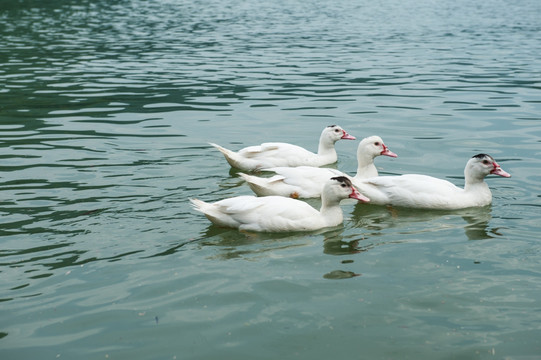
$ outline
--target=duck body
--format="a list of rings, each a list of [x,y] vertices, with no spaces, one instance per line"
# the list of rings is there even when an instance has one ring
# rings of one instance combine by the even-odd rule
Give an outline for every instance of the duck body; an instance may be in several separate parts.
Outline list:
[[[320,197],[327,179],[337,176],[344,176],[350,178],[347,174],[335,169],[306,166],[301,166],[297,167],[276,167],[263,170],[267,171],[271,171],[277,174],[269,178],[239,173],[239,174],[246,182],[255,194],[259,196],[280,196],[296,198],[315,198]]]
[[[354,178],[336,169],[307,166],[291,167],[274,167],[262,170],[275,172],[277,174],[269,178],[261,177],[240,173],[239,174],[247,183],[254,192],[259,196],[269,196],[273,195],[286,196],[297,198],[316,198],[321,196],[326,179],[336,176],[344,176],[352,180],[378,176],[378,171],[374,164],[374,158],[381,155],[393,157],[397,157],[397,155],[388,149],[379,136],[371,136],[362,140],[359,145],[357,151],[358,168]]]
[[[240,169],[244,171],[255,171],[267,168],[281,166],[292,167],[306,165],[315,166],[319,167],[337,162],[337,154],[334,146],[336,142],[341,139],[354,140],[355,138],[349,134],[338,125],[332,125],[325,128],[321,134],[317,154],[296,145],[280,142],[270,142],[255,146],[250,146],[242,149],[237,152],[232,151],[214,143],[209,143],[221,152],[232,167]]]
[[[370,197],[372,204],[383,205],[391,205],[405,207],[433,209],[445,209],[449,210],[477,206],[484,206],[490,204],[492,199],[492,195],[486,183],[477,184],[474,189],[466,190],[455,185],[448,181],[429,176],[417,174],[407,174],[399,176],[384,176],[373,178],[358,180],[354,182],[355,186],[364,194]]]
[[[297,231],[308,231],[318,229],[322,227],[338,225],[342,220],[341,218],[331,219],[335,221],[326,220],[321,216],[317,210],[306,203],[298,200],[276,196],[269,196],[264,198],[248,195],[246,196],[239,196],[222,200],[211,204],[206,203],[202,204],[193,199],[192,201],[209,220],[215,225],[249,231],[264,232]]]
[[[357,179],[353,181],[354,186],[363,194],[370,198],[372,204],[381,205],[389,205],[414,208],[451,210],[489,205],[492,201],[492,194],[484,179],[487,175],[492,174],[504,177],[511,177],[508,173],[502,170],[491,156],[484,154],[480,154],[471,158],[468,162],[465,169],[465,187],[461,188],[446,180],[419,174],[409,174],[398,176],[383,176],[365,179]]]
[[[318,230],[325,227],[336,226],[343,222],[343,214],[339,204],[342,199],[351,198],[361,201],[369,201],[366,197],[362,196],[352,185],[349,179],[342,177],[335,177],[327,181],[322,199],[322,205],[319,211],[303,201],[279,196],[258,197],[252,196],[239,196],[218,201],[210,204],[197,199],[190,199],[194,208],[203,213],[213,223],[217,225],[241,230],[261,232],[306,231]]]

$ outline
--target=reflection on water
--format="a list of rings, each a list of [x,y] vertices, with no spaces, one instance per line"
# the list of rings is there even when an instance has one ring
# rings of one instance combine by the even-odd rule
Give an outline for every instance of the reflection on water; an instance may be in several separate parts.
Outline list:
[[[343,231],[326,233],[323,242],[323,250],[325,254],[334,255],[349,255],[356,254],[368,251],[376,246],[385,244],[385,242],[376,236],[373,236],[365,230],[361,228],[353,228],[353,231],[349,231],[346,236]]]
[[[356,227],[368,229],[367,236],[371,235],[375,236],[383,234],[385,230],[390,229],[397,230],[404,234],[419,234],[444,230],[454,227],[458,227],[463,228],[465,234],[469,240],[479,240],[492,238],[500,235],[497,229],[490,228],[490,224],[492,207],[490,206],[449,211],[436,211],[385,206],[361,205],[357,205],[354,210],[352,219]],[[455,219],[462,218],[465,223],[460,224]]]
[[[22,0],[0,3],[0,279],[0,355],[1,359],[36,358],[248,358],[271,349],[271,358],[345,358],[361,351],[370,359],[395,357],[416,358],[486,357],[517,358],[538,355],[539,243],[539,136],[540,1],[465,1],[340,1],[123,0]],[[216,200],[251,192],[208,141],[239,148],[268,141],[287,141],[312,149],[324,125],[338,123],[358,138],[378,133],[401,156],[395,161],[377,164],[382,174],[422,173],[443,178],[462,173],[465,158],[480,152],[492,153],[514,177],[504,183],[487,179],[495,196],[492,207],[444,213],[344,204],[345,225],[314,233],[256,234],[212,227],[188,206],[190,196]],[[356,142],[338,144],[339,160],[335,167],[351,174],[356,167]]]
[[[342,226],[336,227],[339,229],[322,229],[317,231],[309,232],[273,233],[260,233],[221,228],[210,224],[207,230],[198,243],[202,246],[211,246],[216,247],[218,251],[215,257],[224,260],[240,258],[251,260],[265,256],[277,256],[276,254],[286,249],[312,245],[320,242],[322,238],[326,239],[329,235],[333,239],[340,235],[343,230]]]
[[[406,234],[416,239],[416,235],[420,235],[453,229],[462,229],[468,240],[483,240],[502,236],[498,229],[490,227],[492,206],[448,211],[433,211],[360,204],[355,206],[350,218],[346,220],[346,224],[350,229],[345,233],[344,227],[322,229],[316,232],[280,234],[248,232],[221,228],[211,224],[198,243],[202,246],[213,246],[219,248],[219,252],[216,257],[224,260],[238,258],[250,259],[253,257],[270,256],[273,251],[279,251],[292,247],[306,246],[316,242],[322,243],[324,253],[330,255],[353,255],[368,251],[377,246],[407,242]],[[401,234],[404,240],[385,241],[385,235],[390,232]]]
[[[339,279],[347,279],[358,276],[361,276],[361,274],[358,274],[351,271],[338,270],[334,270],[322,276],[326,279],[338,280]]]
[[[313,237],[316,241],[323,241],[323,253],[331,255],[350,255],[368,251],[376,246],[386,245],[385,236],[389,231],[404,235],[419,235],[457,228],[462,229],[469,240],[482,240],[501,236],[497,228],[490,228],[491,212],[491,206],[448,211],[437,211],[366,205],[361,204],[354,207],[351,218],[346,219],[346,224],[350,229],[345,235],[343,227],[323,229],[317,232],[282,234],[255,233],[219,228],[211,224],[203,237],[201,245],[219,246],[224,254],[223,259],[239,257],[239,254],[246,255],[252,252],[259,254],[292,246],[302,246],[307,244],[304,239]],[[399,241],[393,240],[394,244],[408,241],[404,240]]]

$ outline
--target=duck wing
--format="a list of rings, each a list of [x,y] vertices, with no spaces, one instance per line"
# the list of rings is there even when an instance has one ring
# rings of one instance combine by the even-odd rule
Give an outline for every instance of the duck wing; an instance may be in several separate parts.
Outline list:
[[[320,218],[321,216],[318,210],[304,202],[279,196],[270,196],[261,198],[250,196],[242,196],[218,201],[215,205],[219,207],[219,211],[235,221],[238,225],[237,227],[242,230],[261,231],[291,231],[306,230],[305,223],[311,223],[310,219]]]
[[[307,198],[320,197],[323,190],[324,185],[330,178],[338,176],[347,176],[347,175],[338,170],[329,168],[321,168],[309,166],[301,166],[297,167],[277,167],[266,169],[264,170],[274,172],[277,174],[271,178],[276,183],[281,182],[280,187],[289,189],[288,194],[294,193],[302,198]]]
[[[258,146],[249,146],[239,151],[239,155],[249,159],[258,160],[267,164],[262,167],[285,166],[291,166],[295,164],[301,164],[316,156],[317,155],[299,146],[291,144],[285,143],[271,142],[273,143],[264,143]]]
[[[361,182],[359,190],[371,199],[372,203],[421,208],[448,209],[454,207],[453,204],[458,196],[463,193],[463,189],[459,188],[448,181],[424,175],[412,174],[398,176],[383,176],[371,178]]]

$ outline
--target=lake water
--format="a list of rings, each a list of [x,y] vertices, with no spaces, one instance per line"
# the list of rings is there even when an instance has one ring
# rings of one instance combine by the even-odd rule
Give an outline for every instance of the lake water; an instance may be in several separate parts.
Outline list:
[[[541,34],[541,4],[538,0],[508,1],[299,0],[283,1],[84,0],[18,1],[0,4],[0,359],[505,359],[528,360],[541,358]],[[512,178],[487,177],[494,199],[491,207],[450,212],[420,211],[343,203],[344,225],[314,233],[256,234],[218,228],[188,206],[190,196],[210,201],[251,192],[216,150],[206,144],[211,141],[233,149],[268,141],[287,141],[315,150],[323,126],[339,124],[358,140],[337,142],[338,169],[354,174],[358,141],[368,135],[380,135],[398,158],[377,158],[380,174],[420,173],[440,177],[462,186],[465,161],[479,152],[492,154]]]

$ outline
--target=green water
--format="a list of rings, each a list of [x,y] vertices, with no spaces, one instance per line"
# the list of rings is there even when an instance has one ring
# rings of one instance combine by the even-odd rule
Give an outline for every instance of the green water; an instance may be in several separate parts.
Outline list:
[[[40,1],[0,3],[0,359],[536,359],[541,356],[541,247],[539,239],[541,164],[541,4],[537,1],[299,1],[64,0]],[[251,192],[208,141],[235,149],[267,141],[288,141],[315,151],[322,127],[337,123],[358,139],[377,134],[400,157],[375,160],[381,174],[422,173],[463,185],[463,167],[470,156],[481,152],[491,154],[512,178],[487,177],[494,199],[491,207],[450,212],[420,211],[343,203],[344,225],[314,233],[257,234],[217,228],[189,207],[188,197],[212,201]],[[339,160],[335,167],[352,174],[356,171],[356,141],[337,142]]]

